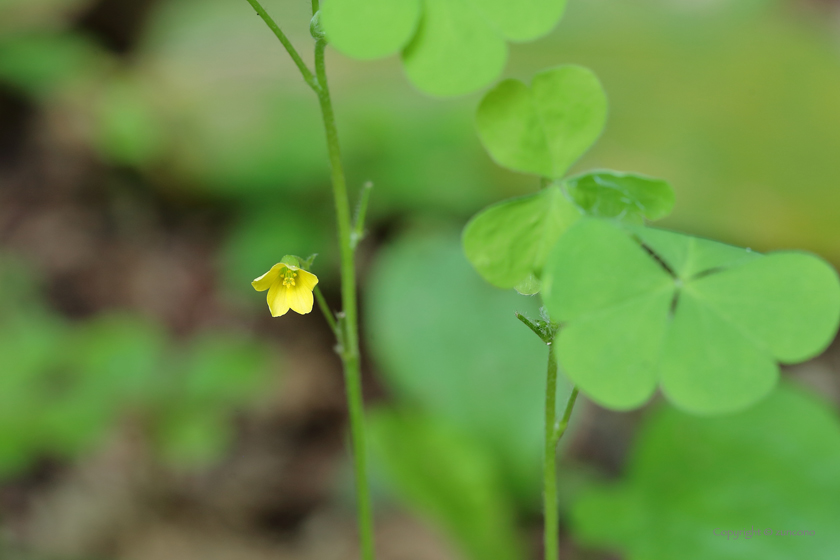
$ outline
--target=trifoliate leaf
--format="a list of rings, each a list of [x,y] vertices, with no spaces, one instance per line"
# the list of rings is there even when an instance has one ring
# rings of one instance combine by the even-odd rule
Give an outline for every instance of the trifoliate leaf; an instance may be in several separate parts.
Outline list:
[[[836,531],[837,501],[840,491],[840,427],[835,412],[801,390],[783,386],[758,406],[733,417],[719,418],[699,418],[662,407],[644,426],[629,461],[628,474],[617,486],[591,488],[583,493],[572,509],[572,532],[578,543],[618,551],[626,560],[743,560],[747,559],[784,560],[799,558],[813,560],[834,560],[840,547],[840,534]]]
[[[580,218],[581,213],[566,197],[557,185],[553,185],[535,194],[512,199],[493,205],[476,215],[465,227],[463,238],[464,251],[469,261],[484,279],[494,286],[507,289],[519,286],[521,293],[540,289],[531,280],[537,281],[549,252],[563,233]]]
[[[670,185],[665,181],[640,175],[622,173],[605,170],[599,170],[567,179],[564,183],[566,190],[577,205],[585,211],[588,216],[603,218],[618,218],[621,222],[643,224],[645,220],[658,220],[668,215],[674,207],[674,194]]]
[[[482,143],[496,162],[510,169],[551,178],[561,178],[573,163],[589,149],[603,131],[607,112],[607,100],[598,78],[586,68],[568,65],[548,70],[535,76],[530,87],[516,80],[506,80],[486,94],[479,107],[477,115],[477,127]]]
[[[778,252],[763,256],[753,252],[681,234],[635,226],[623,228],[609,221],[588,219],[578,222],[562,236],[547,260],[542,279],[545,303],[553,319],[565,324],[557,339],[558,356],[568,376],[594,401],[613,409],[631,409],[644,403],[660,383],[667,398],[681,409],[700,414],[724,413],[746,408],[767,394],[777,382],[779,361],[792,364],[815,356],[832,341],[840,321],[840,281],[834,269],[818,257],[800,252]]]
[[[488,0],[481,2],[468,0],[325,0],[322,10],[322,24],[330,42],[343,53],[356,58],[373,58],[388,55],[404,47],[402,55],[406,72],[412,82],[424,92],[439,96],[462,95],[486,86],[499,76],[507,57],[507,41],[529,41],[544,35],[554,27],[564,11],[566,0],[530,0],[523,2],[512,2],[508,0]]]

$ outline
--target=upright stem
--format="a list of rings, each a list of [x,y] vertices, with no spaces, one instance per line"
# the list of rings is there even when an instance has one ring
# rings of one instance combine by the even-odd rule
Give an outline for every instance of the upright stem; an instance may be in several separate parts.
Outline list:
[[[334,113],[328,86],[325,63],[326,41],[322,38],[315,40],[315,75],[313,75],[285,35],[260,4],[259,0],[247,0],[284,46],[298,68],[305,81],[318,96],[326,135],[337,221],[341,260],[341,289],[343,309],[340,324],[330,320],[330,312],[320,292],[316,292],[319,305],[339,338],[343,365],[349,414],[357,496],[358,519],[362,560],[374,560],[372,509],[366,471],[366,450],[363,401],[361,380],[358,326],[358,310],[356,288],[353,226],[351,222],[351,211],[341,159]],[[312,0],[313,17],[319,8],[319,0]]]
[[[556,469],[556,441],[555,436],[557,365],[553,342],[549,342],[549,349],[546,388],[545,415],[544,479],[544,560],[557,560],[559,555],[557,492]]]
[[[337,220],[341,260],[341,289],[345,326],[342,354],[349,411],[357,497],[358,519],[362,556],[363,560],[374,560],[372,509],[366,471],[366,451],[364,417],[361,380],[354,250],[352,238],[351,212],[340,154],[338,137],[325,68],[325,53],[326,43],[323,39],[316,41],[315,54],[315,67],[317,80],[319,84],[318,96],[326,134]]]
[[[567,428],[579,391],[578,387],[573,387],[561,421],[556,423],[556,409],[557,363],[553,341],[548,343],[549,349],[546,389],[544,478],[544,538],[545,560],[558,560],[559,551],[557,487],[556,468],[556,452],[557,444],[564,434]]]

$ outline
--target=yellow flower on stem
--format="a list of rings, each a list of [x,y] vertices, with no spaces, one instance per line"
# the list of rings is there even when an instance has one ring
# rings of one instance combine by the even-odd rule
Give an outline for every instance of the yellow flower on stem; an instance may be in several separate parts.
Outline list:
[[[295,265],[285,262],[281,262],[276,264],[267,272],[252,282],[254,289],[261,292],[268,290],[267,299],[268,305],[273,317],[278,317],[287,313],[290,309],[300,314],[309,314],[313,307],[313,291],[318,282],[318,278],[313,274]],[[285,256],[284,261],[292,260]],[[300,262],[295,257],[294,262]]]

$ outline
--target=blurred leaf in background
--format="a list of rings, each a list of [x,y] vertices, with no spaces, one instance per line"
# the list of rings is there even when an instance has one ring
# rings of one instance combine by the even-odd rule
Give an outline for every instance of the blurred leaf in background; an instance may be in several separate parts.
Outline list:
[[[610,486],[594,486],[582,494],[572,511],[573,533],[581,543],[622,552],[630,560],[717,559],[726,560],[786,560],[792,558],[827,560],[835,558],[840,542],[836,528],[840,483],[840,424],[835,411],[804,390],[784,385],[762,403],[738,415],[712,419],[691,416],[663,406],[647,419],[634,447],[624,480]],[[761,530],[758,536],[727,539],[721,531]],[[814,531],[814,535],[775,535],[779,531]]]
[[[142,80],[135,74],[121,74],[116,73],[111,75],[100,90],[96,105],[94,141],[96,148],[106,161],[110,163],[140,168],[157,164],[163,156],[163,152],[167,144],[166,133],[161,115],[155,104],[156,96],[148,90],[153,84],[146,80]]]
[[[183,468],[198,467],[217,461],[229,447],[234,434],[230,414],[235,411],[247,409],[272,383],[272,354],[264,344],[230,333],[206,332],[196,336],[172,366],[165,392],[159,400],[153,427],[155,440],[164,459],[171,465]]]
[[[55,371],[60,365],[60,357],[56,351],[60,346],[67,329],[64,322],[47,312],[37,299],[37,293],[29,271],[20,261],[4,255],[0,264],[0,476],[20,471],[29,465],[34,447],[40,444],[42,437],[42,428],[39,423],[47,387],[43,387],[44,372]]]
[[[406,234],[382,251],[373,267],[366,292],[367,336],[387,386],[393,391],[398,402],[432,415],[481,447],[496,464],[506,490],[520,504],[532,508],[539,495],[539,477],[542,454],[545,373],[547,352],[543,343],[514,318],[515,310],[536,315],[537,300],[510,292],[504,292],[488,285],[472,270],[463,255],[457,233],[444,229],[418,229]],[[563,401],[570,388],[561,381],[558,400]]]
[[[0,80],[13,86],[23,93],[42,98],[55,91],[67,83],[81,80],[88,75],[104,66],[106,57],[91,40],[77,33],[38,30],[34,32],[0,35]]]
[[[508,490],[504,486],[498,468],[498,462],[481,443],[434,416],[401,410],[382,408],[369,413],[368,422],[373,457],[386,471],[394,492],[419,514],[436,520],[464,552],[466,557],[477,560],[516,560],[525,557],[517,531],[515,509]]]

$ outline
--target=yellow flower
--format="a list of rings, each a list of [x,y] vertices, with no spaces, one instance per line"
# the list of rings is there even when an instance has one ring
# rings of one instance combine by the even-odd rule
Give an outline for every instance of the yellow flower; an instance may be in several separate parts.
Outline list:
[[[269,271],[253,281],[252,285],[257,292],[268,290],[267,299],[268,305],[273,317],[278,317],[287,313],[289,309],[301,314],[310,313],[313,307],[313,290],[318,282],[318,278],[313,274],[297,266],[282,262],[274,265]]]

